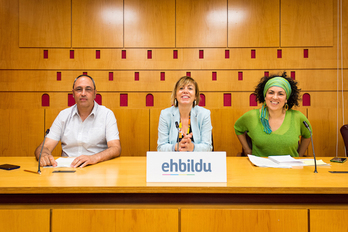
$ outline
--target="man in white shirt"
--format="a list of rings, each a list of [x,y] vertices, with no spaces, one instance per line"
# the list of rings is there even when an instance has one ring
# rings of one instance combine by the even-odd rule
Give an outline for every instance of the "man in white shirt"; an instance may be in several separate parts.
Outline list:
[[[121,152],[121,147],[116,119],[112,111],[103,106],[98,105],[94,100],[97,92],[93,78],[87,75],[81,75],[75,79],[72,92],[76,103],[75,105],[60,112],[52,125],[49,133],[46,138],[41,157],[40,166],[58,166],[51,153],[60,140],[62,145],[62,156],[76,157],[70,166],[75,167],[84,167],[90,164],[94,164],[120,156]],[[42,147],[42,143],[35,151],[36,158],[38,159]]]

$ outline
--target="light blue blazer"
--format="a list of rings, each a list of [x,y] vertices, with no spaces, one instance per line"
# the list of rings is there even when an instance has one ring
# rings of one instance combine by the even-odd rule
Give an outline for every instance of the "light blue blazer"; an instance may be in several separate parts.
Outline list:
[[[204,108],[202,107],[196,106],[191,109],[191,127],[193,135],[194,142],[194,151],[212,151],[212,128],[210,114],[210,110]],[[178,129],[176,127],[175,122],[180,122],[180,115],[178,107],[172,107],[162,110],[160,116],[159,122],[158,131],[157,151],[164,152],[169,152],[174,151],[174,147],[177,142],[178,133]]]

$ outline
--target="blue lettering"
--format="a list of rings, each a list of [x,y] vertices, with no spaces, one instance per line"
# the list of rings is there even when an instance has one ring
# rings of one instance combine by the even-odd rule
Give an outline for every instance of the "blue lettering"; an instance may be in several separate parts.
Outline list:
[[[199,162],[197,162],[195,163],[194,159],[187,159],[187,163],[183,162],[180,158],[178,161],[178,163],[173,161],[171,158],[169,163],[166,162],[162,164],[162,171],[165,172],[203,172],[212,172],[211,165],[211,163],[207,163],[203,162],[203,159],[200,159]]]
[[[180,160],[182,159],[179,159],[179,168],[180,172],[185,172],[186,170],[186,164],[185,163]]]
[[[206,163],[204,163],[204,172],[211,172],[211,163],[208,163],[208,170],[206,167]]]
[[[196,172],[201,172],[203,167],[202,166],[202,159],[199,160],[201,161],[195,164],[195,168]]]
[[[169,165],[168,163],[164,163],[163,162],[162,167],[163,172],[168,172],[169,170],[168,171]]]
[[[178,172],[178,164],[174,162],[173,163],[173,159],[170,159],[170,171],[173,172],[173,166],[175,166],[175,172]]]

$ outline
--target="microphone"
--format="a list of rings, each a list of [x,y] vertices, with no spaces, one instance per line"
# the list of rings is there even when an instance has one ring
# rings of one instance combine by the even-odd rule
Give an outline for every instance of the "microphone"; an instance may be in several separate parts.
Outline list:
[[[177,142],[178,146],[177,149],[177,153],[179,150],[179,135],[180,131],[179,127],[179,124],[176,120],[175,125],[178,131]]]
[[[314,173],[318,173],[317,170],[316,158],[315,156],[314,147],[312,135],[312,132],[307,122],[305,121],[303,121],[303,123],[308,130],[309,130],[311,137],[312,148],[313,152],[314,160],[315,168]]]
[[[51,129],[47,129],[45,134],[42,146],[39,157],[38,164],[38,171],[37,171],[40,175],[41,173],[40,166],[40,162],[43,149],[46,137],[48,134],[50,130]]]

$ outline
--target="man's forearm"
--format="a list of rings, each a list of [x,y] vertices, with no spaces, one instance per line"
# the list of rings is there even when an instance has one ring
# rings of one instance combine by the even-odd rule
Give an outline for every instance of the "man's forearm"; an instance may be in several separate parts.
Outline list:
[[[119,156],[120,156],[121,152],[121,148],[117,146],[113,146],[111,147],[110,147],[105,150],[94,155],[92,156],[95,156],[96,162],[97,163],[108,160],[115,158]]]
[[[49,155],[51,154],[48,148],[47,147],[43,147],[43,150],[42,147],[42,145],[38,147],[37,147],[35,151],[35,154],[37,161],[39,158],[41,150],[42,149],[42,155],[43,156]]]

